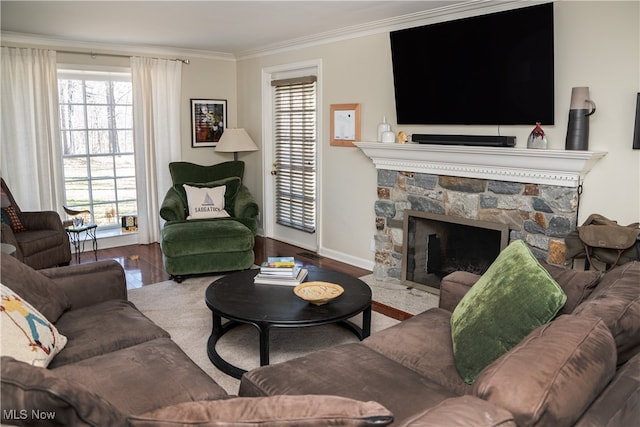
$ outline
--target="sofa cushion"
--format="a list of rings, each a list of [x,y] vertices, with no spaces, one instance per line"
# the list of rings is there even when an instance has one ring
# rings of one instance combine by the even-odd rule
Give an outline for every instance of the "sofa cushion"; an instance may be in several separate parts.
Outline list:
[[[570,314],[583,301],[588,297],[600,281],[603,275],[601,272],[594,270],[576,270],[551,264],[542,259],[538,259],[541,265],[550,273],[553,278],[563,290],[567,296],[567,300],[560,313],[563,314]],[[442,278],[441,285],[441,291],[439,303],[439,307],[452,311],[467,291],[478,281],[481,276],[476,274],[463,271],[456,271]]]
[[[554,318],[566,301],[566,295],[545,269],[540,265],[524,242],[520,240],[516,240],[503,250],[489,268],[462,299],[452,314],[451,323],[453,349],[456,367],[465,382],[472,383],[480,372],[488,365],[519,342],[532,330]]]
[[[51,248],[55,248],[64,244],[68,244],[67,235],[62,230],[48,229],[31,229],[15,235],[16,240],[19,244],[22,252],[24,256],[30,256],[41,252]]]
[[[51,367],[56,367],[110,352],[161,337],[169,337],[168,333],[158,326],[137,310],[132,303],[122,300],[109,300],[102,303],[66,312],[56,323],[57,329],[69,339],[65,348],[51,362]]]
[[[85,388],[99,395],[109,402],[121,412],[130,415],[139,415],[163,407],[185,402],[226,398],[228,394],[217,383],[200,368],[169,338],[160,338],[53,369],[59,377],[74,382],[82,383]]]
[[[571,314],[579,304],[589,296],[600,281],[602,277],[602,273],[595,270],[576,270],[562,267],[550,264],[543,260],[539,259],[540,264],[550,273],[553,278],[561,287],[567,296],[567,300],[560,314]]]
[[[433,308],[410,318],[391,327],[376,333],[364,340],[362,344],[382,354],[388,358],[410,369],[420,375],[460,395],[468,393],[471,386],[463,381],[456,368],[453,354],[450,321],[451,315],[449,311],[438,308]]]
[[[640,374],[640,353],[638,353],[616,372],[615,376],[612,380],[591,405],[574,426],[575,427],[612,426],[636,426],[640,417]]]
[[[55,282],[11,256],[2,253],[1,260],[2,282],[11,289],[26,300],[30,302],[41,314],[49,320],[54,323],[58,320],[62,313],[70,307],[70,303],[65,293]]]
[[[218,427],[240,427],[259,426],[290,427],[363,426],[386,426],[392,422],[393,416],[386,408],[375,402],[362,402],[335,396],[304,395],[300,396],[281,396],[246,398],[236,398],[224,400],[184,403],[160,409],[139,417],[131,417],[129,421],[131,426],[144,427],[175,426],[179,424]]]
[[[126,425],[126,418],[112,405],[96,394],[91,392],[78,382],[69,381],[59,377],[55,372],[48,369],[32,366],[18,361],[10,357],[2,357],[1,362],[2,421],[11,424],[19,421],[13,415],[24,417],[21,421],[22,425],[55,426],[119,426]],[[47,417],[55,417],[47,423]]]
[[[602,319],[610,330],[615,340],[618,356],[618,366],[624,363],[640,351],[640,261],[635,261],[617,267],[605,274],[590,297],[577,307],[574,313],[578,315],[596,316]]]
[[[324,349],[283,363],[259,367],[244,374],[241,380],[239,394],[244,397],[257,396],[318,394],[340,396],[362,401],[377,401],[393,413],[395,425],[402,425],[405,420],[417,412],[420,408],[434,406],[447,398],[457,396],[453,392],[419,375],[414,371],[359,343],[352,343]]]
[[[403,427],[467,427],[471,426],[476,427],[517,427],[513,415],[508,411],[479,398],[471,396],[463,396],[455,398],[450,398],[433,407],[427,408],[407,422]]]
[[[460,301],[473,285],[478,281],[481,276],[476,274],[464,271],[456,271],[443,277],[440,284],[439,308],[440,308],[453,312]]]
[[[54,356],[64,348],[67,338],[59,333],[55,326],[50,322],[27,301],[4,285],[0,284],[1,343],[0,349],[3,356],[10,356],[20,361],[39,367],[47,367]]]
[[[251,230],[241,223],[231,218],[226,219],[221,218],[214,220],[200,220],[175,222],[165,225],[162,231],[162,250],[164,255],[168,257],[185,257],[193,255],[228,254],[235,258],[235,252],[253,251],[255,239]]]
[[[484,370],[473,385],[473,394],[511,412],[514,416],[518,425],[537,426],[549,426],[572,425],[607,384],[614,375],[616,358],[614,341],[606,325],[599,318],[583,316],[562,315],[551,323],[541,326],[529,334],[523,341]]]

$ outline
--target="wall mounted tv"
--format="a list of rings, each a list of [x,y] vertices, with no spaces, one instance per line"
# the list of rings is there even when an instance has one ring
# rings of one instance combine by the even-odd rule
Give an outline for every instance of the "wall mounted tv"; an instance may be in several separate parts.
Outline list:
[[[390,36],[397,118],[397,124],[418,125],[495,125],[554,124],[554,56],[553,3],[533,6],[391,32]]]

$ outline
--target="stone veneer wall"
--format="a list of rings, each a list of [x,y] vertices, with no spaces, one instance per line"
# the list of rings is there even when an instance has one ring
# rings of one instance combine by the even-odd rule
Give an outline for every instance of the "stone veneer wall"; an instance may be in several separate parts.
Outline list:
[[[412,210],[508,224],[510,228],[510,241],[521,239],[527,242],[536,256],[554,264],[565,264],[565,248],[564,237],[576,227],[579,195],[576,188],[467,178],[385,170],[378,170],[377,187],[378,199],[375,203],[376,223],[374,277],[379,278],[401,278],[402,272],[403,229],[404,210]]]

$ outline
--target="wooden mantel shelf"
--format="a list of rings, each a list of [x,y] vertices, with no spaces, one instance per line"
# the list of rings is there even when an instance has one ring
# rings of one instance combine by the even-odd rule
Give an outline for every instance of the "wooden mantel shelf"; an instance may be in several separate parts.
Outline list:
[[[380,169],[496,180],[570,187],[578,187],[596,162],[605,156],[607,152],[529,149],[502,147],[484,147],[453,145],[407,144],[397,144],[370,142],[356,142],[355,145],[371,158],[376,168]]]

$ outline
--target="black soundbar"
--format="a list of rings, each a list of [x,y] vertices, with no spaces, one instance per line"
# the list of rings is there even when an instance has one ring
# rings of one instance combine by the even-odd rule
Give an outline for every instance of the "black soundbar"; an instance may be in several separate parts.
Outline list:
[[[516,136],[502,136],[480,135],[449,135],[427,134],[411,134],[412,141],[421,144],[452,145],[482,146],[493,147],[514,147],[516,144]]]

